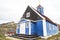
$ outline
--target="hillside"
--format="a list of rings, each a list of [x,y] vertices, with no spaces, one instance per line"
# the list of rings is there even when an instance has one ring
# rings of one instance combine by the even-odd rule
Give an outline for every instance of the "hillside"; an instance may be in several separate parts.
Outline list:
[[[15,34],[16,32],[16,26],[17,28],[16,23],[12,22],[10,22],[6,23],[0,24],[0,32],[4,33],[4,35],[11,34]]]

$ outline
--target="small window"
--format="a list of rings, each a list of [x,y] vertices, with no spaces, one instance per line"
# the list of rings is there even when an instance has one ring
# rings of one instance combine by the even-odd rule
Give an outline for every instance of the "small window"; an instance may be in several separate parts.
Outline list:
[[[26,15],[26,17],[30,17],[30,12],[27,12]]]
[[[51,28],[51,24],[49,22],[49,30],[53,29]]]
[[[29,28],[29,22],[26,22],[26,28]]]
[[[54,24],[53,26],[53,31],[54,29]]]

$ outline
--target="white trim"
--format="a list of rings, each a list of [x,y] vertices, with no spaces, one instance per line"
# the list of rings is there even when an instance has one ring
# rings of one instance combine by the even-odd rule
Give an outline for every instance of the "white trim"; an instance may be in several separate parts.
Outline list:
[[[43,21],[41,20],[36,20],[36,22],[39,21]]]
[[[16,34],[20,34],[18,32],[18,27],[16,27]]]
[[[30,12],[27,12],[26,16],[27,18],[30,17]]]
[[[43,32],[44,36],[47,36],[47,32],[46,25],[46,21],[47,20],[43,19]]]
[[[20,25],[19,27],[19,35],[20,33]]]
[[[59,33],[59,29],[57,25],[57,27]]]
[[[19,34],[20,34],[20,26],[17,26],[21,24],[17,24],[16,30],[16,34]],[[19,33],[18,33],[18,29],[19,29]]]
[[[25,34],[25,23],[21,23],[20,26],[20,34]]]
[[[42,19],[40,20],[36,20],[36,21],[29,19],[25,19],[24,17],[24,20],[35,22],[43,20]]]
[[[31,22],[29,20],[29,35],[31,35]]]
[[[36,21],[29,19],[22,18],[24,19],[24,20],[36,22]]]

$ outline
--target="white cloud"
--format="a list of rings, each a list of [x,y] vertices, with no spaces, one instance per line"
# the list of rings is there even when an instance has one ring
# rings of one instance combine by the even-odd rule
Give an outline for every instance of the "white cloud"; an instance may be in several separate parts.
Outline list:
[[[18,22],[22,16],[24,12],[25,11],[27,6],[29,5],[34,7],[35,9],[38,4],[39,4],[39,0],[0,0],[0,21],[2,19],[6,21],[6,20]],[[58,23],[60,22],[60,21],[57,21],[60,20],[59,18],[60,18],[59,14],[60,16],[59,12],[60,14],[60,7],[59,9],[60,5],[60,0],[42,0],[40,1],[41,3],[40,4],[43,6],[45,11],[44,10],[45,14],[45,15],[54,20]],[[58,20],[56,20],[56,19],[57,19]]]

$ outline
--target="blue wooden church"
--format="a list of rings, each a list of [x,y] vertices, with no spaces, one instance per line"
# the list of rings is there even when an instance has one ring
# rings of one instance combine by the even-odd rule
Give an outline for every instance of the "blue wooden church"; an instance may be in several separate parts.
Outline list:
[[[50,19],[44,15],[44,11],[43,10],[44,8],[40,5],[38,5],[37,8],[37,10],[32,7],[28,6],[26,10],[21,18],[21,19],[18,24],[18,26],[16,30],[16,34],[31,35],[36,35],[42,37],[46,37],[52,35],[54,35],[58,33],[58,28],[56,23],[55,23]]]

